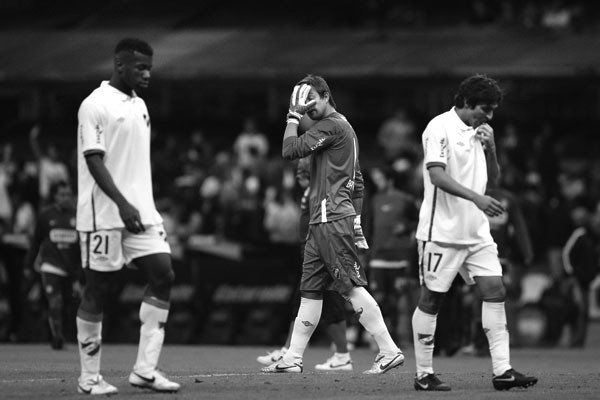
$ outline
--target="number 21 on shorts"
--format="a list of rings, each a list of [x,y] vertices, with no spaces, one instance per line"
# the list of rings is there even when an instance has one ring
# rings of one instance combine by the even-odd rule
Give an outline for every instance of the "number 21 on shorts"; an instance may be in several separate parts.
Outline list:
[[[104,271],[113,271],[120,270],[124,263],[124,259],[122,251],[121,238],[121,230],[104,230],[90,233],[87,238],[86,249],[89,262],[88,267],[93,270]]]

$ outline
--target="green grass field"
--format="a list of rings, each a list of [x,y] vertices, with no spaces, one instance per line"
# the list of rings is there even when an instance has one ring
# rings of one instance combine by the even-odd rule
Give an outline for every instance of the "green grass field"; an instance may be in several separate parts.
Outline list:
[[[107,344],[103,345],[102,372],[105,379],[119,388],[118,397],[140,399],[287,399],[411,399],[434,398],[455,399],[538,399],[543,400],[566,399],[598,399],[600,391],[600,349],[596,328],[589,347],[583,350],[557,349],[513,349],[511,361],[514,367],[522,372],[539,376],[540,382],[532,388],[498,392],[493,389],[491,383],[491,363],[488,357],[460,356],[435,358],[434,367],[444,381],[452,386],[452,392],[438,393],[417,392],[413,389],[414,359],[412,348],[403,349],[406,355],[406,365],[379,376],[365,376],[361,372],[369,368],[374,356],[373,351],[363,348],[353,351],[354,371],[343,373],[315,373],[314,365],[323,361],[331,354],[327,347],[314,347],[307,350],[304,360],[305,373],[299,374],[262,374],[255,358],[269,349],[261,347],[187,346],[165,345],[160,367],[173,379],[183,384],[178,394],[160,394],[134,388],[128,384],[127,377],[135,358],[136,346]],[[64,351],[53,351],[45,344],[9,345],[0,345],[0,399],[15,399],[82,398],[76,391],[76,381],[79,371],[77,347],[72,343]]]

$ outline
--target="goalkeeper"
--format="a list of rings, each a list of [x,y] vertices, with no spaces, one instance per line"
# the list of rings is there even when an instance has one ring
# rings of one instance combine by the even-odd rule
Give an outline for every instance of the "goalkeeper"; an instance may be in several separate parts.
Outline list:
[[[282,359],[261,370],[265,372],[302,372],[304,351],[321,317],[324,290],[335,290],[350,302],[361,324],[374,338],[379,348],[379,352],[371,369],[367,370],[366,374],[381,374],[403,364],[405,357],[391,338],[378,305],[365,288],[367,281],[359,261],[358,250],[368,248],[360,224],[360,216],[362,205],[363,180],[358,161],[359,154],[358,139],[352,127],[344,116],[336,111],[336,105],[328,85],[322,77],[308,75],[295,86],[292,94],[283,141],[282,156],[289,160],[298,159],[311,155],[309,208],[310,212],[309,229],[304,253],[302,274],[300,286],[301,302],[294,324],[290,347]],[[299,121],[305,114],[316,123],[303,135],[298,137]]]

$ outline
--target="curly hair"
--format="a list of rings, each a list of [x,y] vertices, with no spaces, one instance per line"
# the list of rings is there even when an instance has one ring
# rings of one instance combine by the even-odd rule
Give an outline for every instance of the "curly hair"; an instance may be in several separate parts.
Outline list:
[[[480,104],[491,105],[495,104],[498,105],[502,102],[503,96],[503,90],[499,85],[497,81],[483,74],[476,74],[465,79],[461,83],[454,98],[454,103],[456,107],[461,108],[468,106],[472,108]]]

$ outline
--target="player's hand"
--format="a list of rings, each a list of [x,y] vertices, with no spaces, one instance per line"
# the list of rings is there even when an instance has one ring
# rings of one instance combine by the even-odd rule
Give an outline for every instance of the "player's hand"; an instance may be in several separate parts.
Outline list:
[[[488,216],[493,217],[501,215],[505,211],[503,206],[501,202],[489,196],[485,195],[480,195],[474,199],[474,204]]]
[[[354,240],[356,248],[359,252],[363,252],[369,249],[369,247],[363,232],[361,225],[361,216],[357,215],[354,219]]]
[[[119,205],[119,213],[122,220],[127,230],[133,233],[139,233],[145,231],[145,227],[143,226],[139,212],[134,206],[127,202],[123,204]]]
[[[290,100],[289,111],[287,117],[288,122],[299,124],[299,122],[303,115],[307,112],[316,104],[316,100],[312,100],[308,101],[308,97],[311,91],[312,87],[307,84],[301,84],[295,86],[291,95]]]
[[[476,138],[480,140],[486,149],[490,150],[495,149],[495,145],[494,132],[493,128],[487,123],[484,123],[476,128]]]

